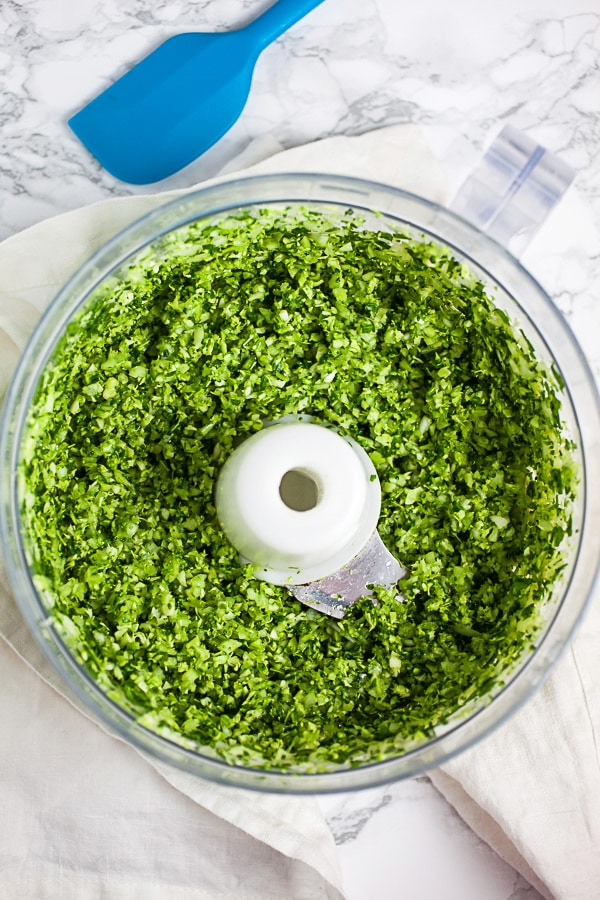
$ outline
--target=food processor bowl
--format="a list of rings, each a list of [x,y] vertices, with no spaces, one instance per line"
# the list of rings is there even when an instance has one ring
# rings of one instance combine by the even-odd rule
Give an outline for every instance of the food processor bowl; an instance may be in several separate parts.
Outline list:
[[[402,190],[359,179],[317,174],[284,174],[242,178],[189,192],[155,209],[102,246],[66,284],[43,315],[22,356],[7,396],[2,422],[1,449],[1,535],[8,576],[20,610],[39,646],[84,709],[104,726],[155,759],[215,782],[251,789],[303,794],[363,788],[415,775],[440,764],[487,735],[527,700],[542,682],[574,632],[589,599],[598,570],[597,528],[600,522],[600,409],[593,377],[570,328],[543,289],[508,250],[455,213]],[[562,378],[561,409],[565,432],[573,442],[579,482],[573,509],[573,534],[565,551],[566,565],[552,596],[541,609],[543,623],[532,647],[525,648],[522,657],[487,695],[470,701],[432,735],[418,739],[396,756],[377,762],[329,765],[323,771],[277,770],[225,763],[214,750],[146,728],[135,714],[112,699],[76,659],[56,627],[51,610],[33,581],[23,516],[23,487],[19,474],[27,416],[45,370],[69,324],[92,301],[98,289],[128,277],[128,270],[150,246],[159,247],[165,236],[193,222],[216,221],[244,211],[265,209],[312,209],[333,217],[351,209],[361,215],[364,229],[396,231],[444,246],[485,285],[487,293],[529,340],[538,359]]]

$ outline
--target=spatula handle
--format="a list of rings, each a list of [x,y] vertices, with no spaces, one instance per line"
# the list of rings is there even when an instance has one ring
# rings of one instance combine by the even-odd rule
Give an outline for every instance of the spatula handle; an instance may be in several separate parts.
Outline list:
[[[244,29],[247,34],[253,38],[259,48],[259,52],[312,10],[323,2],[323,0],[278,0],[273,5]]]

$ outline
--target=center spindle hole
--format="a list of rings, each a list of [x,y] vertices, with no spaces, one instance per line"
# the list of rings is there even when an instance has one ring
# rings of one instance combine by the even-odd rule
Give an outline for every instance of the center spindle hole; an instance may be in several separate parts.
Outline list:
[[[299,469],[291,469],[284,474],[280,482],[279,493],[284,504],[289,508],[296,511],[307,511],[316,507],[320,499],[320,489],[316,478],[309,472]]]

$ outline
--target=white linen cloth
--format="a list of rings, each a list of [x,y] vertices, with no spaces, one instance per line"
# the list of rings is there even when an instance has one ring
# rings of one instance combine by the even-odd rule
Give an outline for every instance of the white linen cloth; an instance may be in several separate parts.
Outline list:
[[[3,574],[0,583],[0,796],[0,894],[5,897],[62,900],[141,898],[268,900],[332,900],[343,896],[339,867],[331,836],[313,800],[263,795],[212,785],[148,760],[101,729],[63,698],[67,693],[24,626]],[[552,900],[596,900],[600,895],[600,685],[598,657],[600,650],[600,611],[597,599],[578,637],[546,685],[521,713],[475,748],[432,774],[432,779],[472,827]],[[41,311],[72,272],[113,233],[174,193],[107,200],[38,224],[0,245],[0,397],[20,352]],[[412,126],[395,126],[358,137],[338,137],[277,154],[250,171],[323,171],[359,175],[407,188],[442,203],[448,200],[455,184],[445,175],[420,131]],[[560,228],[555,215],[531,248],[531,259],[542,264],[548,254],[566,253],[576,240],[591,248],[590,225],[577,203]],[[278,149],[270,142],[255,145],[237,162],[238,168]]]

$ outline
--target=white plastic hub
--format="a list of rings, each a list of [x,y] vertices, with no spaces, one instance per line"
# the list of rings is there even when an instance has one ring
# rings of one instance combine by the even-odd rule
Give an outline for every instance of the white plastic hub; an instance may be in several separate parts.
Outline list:
[[[381,505],[381,490],[375,469],[366,452],[353,440],[326,427],[307,422],[281,422],[267,427],[250,437],[233,452],[221,471],[216,488],[217,513],[223,529],[244,560],[257,566],[256,577],[278,584],[305,584],[327,576],[345,565],[362,550],[376,529]]]

